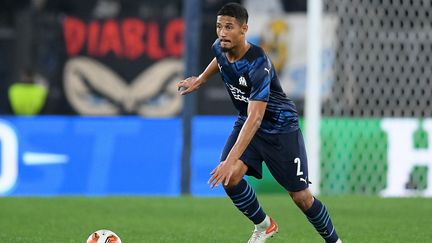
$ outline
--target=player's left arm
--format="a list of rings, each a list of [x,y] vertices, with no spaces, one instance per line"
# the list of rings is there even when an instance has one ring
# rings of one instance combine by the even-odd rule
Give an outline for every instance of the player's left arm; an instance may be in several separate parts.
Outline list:
[[[236,168],[236,163],[241,163],[239,160],[241,155],[242,155],[251,141],[260,126],[266,110],[267,102],[261,101],[249,101],[248,106],[248,116],[242,128],[236,141],[226,159],[215,169],[211,173],[211,177],[208,182],[212,188],[216,186],[221,183],[227,186],[234,172],[234,168]]]
[[[249,101],[248,108],[248,116],[240,132],[236,142],[232,148],[226,159],[226,163],[233,163],[237,161],[246,149],[249,144],[260,126],[266,110],[267,102],[261,101]]]

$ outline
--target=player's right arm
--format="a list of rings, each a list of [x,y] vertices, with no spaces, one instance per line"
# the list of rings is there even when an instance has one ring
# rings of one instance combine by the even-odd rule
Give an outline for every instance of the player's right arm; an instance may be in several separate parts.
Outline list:
[[[209,64],[205,70],[197,77],[193,76],[189,77],[188,78],[181,81],[177,84],[179,92],[181,90],[180,94],[183,95],[187,94],[196,90],[203,84],[214,74],[218,71],[218,64],[216,58],[214,58]]]

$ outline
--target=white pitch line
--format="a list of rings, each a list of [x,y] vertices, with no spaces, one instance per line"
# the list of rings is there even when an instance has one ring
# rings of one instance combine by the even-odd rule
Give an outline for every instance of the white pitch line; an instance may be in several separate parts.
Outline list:
[[[23,160],[24,164],[31,165],[35,165],[54,164],[58,164],[67,163],[69,160],[69,156],[62,154],[43,153],[25,152],[24,152],[23,156]]]

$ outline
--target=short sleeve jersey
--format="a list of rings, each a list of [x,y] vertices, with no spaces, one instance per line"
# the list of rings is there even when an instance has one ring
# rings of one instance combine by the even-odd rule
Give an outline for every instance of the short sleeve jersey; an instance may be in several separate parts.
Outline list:
[[[298,114],[294,102],[288,98],[282,89],[274,67],[271,61],[267,56],[261,47],[251,44],[250,48],[241,59],[232,63],[228,61],[225,54],[221,49],[218,38],[213,44],[212,49],[216,57],[221,77],[223,81],[235,107],[239,113],[237,124],[243,124],[247,117],[247,109],[249,100],[267,102],[265,114],[258,132],[277,134],[275,133],[286,133],[298,129]]]

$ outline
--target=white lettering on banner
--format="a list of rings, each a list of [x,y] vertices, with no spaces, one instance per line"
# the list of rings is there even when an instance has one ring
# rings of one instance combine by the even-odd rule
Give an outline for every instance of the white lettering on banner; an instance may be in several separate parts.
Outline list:
[[[1,151],[0,164],[1,168],[0,181],[0,195],[4,195],[15,186],[16,181],[18,173],[18,142],[17,137],[13,129],[4,121],[0,120],[0,139]]]
[[[416,195],[432,197],[432,119],[425,119],[423,122],[423,128],[428,134],[428,144],[429,148],[424,149],[422,148],[414,149],[414,133],[419,127],[419,123],[418,119],[383,119],[381,125],[382,129],[388,134],[388,159],[387,182],[387,186],[381,193],[382,196],[389,197],[403,197]],[[427,187],[423,192],[419,192],[407,189],[406,184],[409,180],[410,174],[415,166],[428,166]]]

